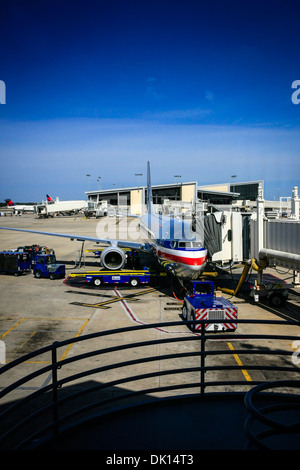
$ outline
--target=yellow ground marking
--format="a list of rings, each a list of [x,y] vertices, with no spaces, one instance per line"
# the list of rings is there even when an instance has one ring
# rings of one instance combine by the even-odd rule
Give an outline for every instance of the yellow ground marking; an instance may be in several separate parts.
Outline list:
[[[138,292],[132,294],[128,294],[127,296],[121,298],[119,297],[114,298],[101,302],[93,304],[77,302],[73,302],[72,304],[75,305],[87,307],[100,308],[104,309],[109,307],[106,306],[112,303],[118,302],[121,300],[135,300],[135,297],[147,294],[148,293],[153,292],[157,289],[153,288],[149,288],[149,289]]]
[[[19,321],[8,330],[4,333],[1,336],[0,334],[0,339],[4,338],[7,334],[8,334],[14,329],[21,323],[26,319],[24,318],[23,318]]]
[[[20,345],[18,349],[21,349],[29,340],[30,342],[30,340],[37,332],[35,331],[33,332],[32,332],[26,340]]]
[[[248,381],[252,381],[252,379],[246,370],[242,369],[242,372],[247,382]],[[236,361],[239,366],[243,366],[243,364],[241,360],[237,354],[233,354],[234,357]],[[232,344],[228,342],[227,344],[230,349],[234,351],[234,348]]]
[[[29,318],[23,318],[14,325],[11,328],[1,335],[0,334],[0,339],[1,339],[11,332],[14,329],[21,323],[26,320],[34,319],[35,320],[43,320],[46,318],[31,318],[27,317]],[[26,361],[23,363],[32,364],[49,364],[52,362],[50,361]],[[82,332],[85,327],[89,321],[89,319],[87,319],[78,331],[75,337],[78,337]],[[18,349],[22,348],[37,332],[35,331],[30,334],[30,335],[20,346]],[[60,359],[58,360],[63,360],[66,356],[70,350],[74,343],[71,343],[67,348]],[[51,318],[51,320],[81,320],[78,318]],[[6,320],[8,319],[7,317]]]
[[[62,361],[67,355],[72,347],[74,343],[73,343],[68,346],[63,354],[59,360],[60,361]],[[88,323],[89,321],[89,319],[87,319],[82,326],[78,331],[75,337],[78,337],[82,332],[85,327]]]

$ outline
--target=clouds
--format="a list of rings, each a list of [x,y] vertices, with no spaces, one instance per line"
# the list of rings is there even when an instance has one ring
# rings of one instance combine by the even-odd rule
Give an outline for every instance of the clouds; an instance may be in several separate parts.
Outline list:
[[[151,161],[153,184],[173,182],[175,173],[181,174],[184,181],[196,180],[201,184],[229,181],[231,174],[237,174],[237,180],[263,179],[272,199],[274,188],[280,187],[282,194],[289,194],[298,177],[300,106],[293,105],[291,83],[299,77],[297,60],[299,7],[277,4],[270,11],[269,2],[254,2],[244,11],[233,2],[229,5],[190,1],[174,5],[172,1],[156,2],[85,1],[68,3],[57,0],[39,2],[29,0],[21,6],[21,2],[6,2],[3,15],[4,21],[0,30],[2,79],[6,85],[6,104],[0,106],[0,155],[1,161],[0,184],[0,200],[10,196],[17,200],[44,198],[45,190],[64,198],[82,199],[87,188],[87,173],[91,174],[90,189],[98,189],[97,178],[101,175],[101,188],[136,185],[135,173],[145,173],[147,159]]]
[[[156,119],[163,120],[166,122],[179,121],[180,123],[188,121],[193,123],[201,121],[205,118],[213,113],[213,109],[196,107],[195,108],[183,109],[174,109],[162,111],[155,111],[151,113],[144,113],[144,116],[152,119]]]
[[[58,195],[62,199],[82,199],[88,187],[86,173],[91,174],[90,189],[98,189],[97,177],[101,176],[101,189],[136,185],[135,173],[143,173],[145,178],[147,159],[151,162],[153,184],[160,184],[172,182],[175,173],[182,174],[182,181],[198,181],[199,185],[230,181],[231,174],[237,174],[237,181],[264,179],[268,198],[274,199],[274,186],[282,188],[283,193],[290,194],[293,185],[298,184],[299,166],[296,172],[300,135],[298,130],[278,128],[194,124],[170,121],[170,116],[201,114],[201,110],[179,110],[166,112],[165,119],[160,115],[160,120],[132,119],[62,119],[33,122],[0,122],[0,154],[2,163],[0,199],[5,199],[8,194],[16,200],[24,201],[24,194],[31,200],[42,200],[45,191],[50,191],[54,196]]]

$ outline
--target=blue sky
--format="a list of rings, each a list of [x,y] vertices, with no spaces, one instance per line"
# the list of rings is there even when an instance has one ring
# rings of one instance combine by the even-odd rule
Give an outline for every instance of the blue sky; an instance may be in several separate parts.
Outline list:
[[[129,186],[138,184],[136,173],[142,173],[146,181],[146,162],[150,159],[153,185],[173,181],[175,174],[180,174],[182,181],[197,181],[201,185],[230,181],[233,174],[237,175],[236,181],[263,179],[265,183],[265,198],[271,199],[290,195],[294,185],[300,185],[300,105],[292,104],[293,80],[300,80],[299,53],[300,48],[299,23],[300,5],[287,1],[224,1],[220,2],[152,0],[127,1],[109,0],[87,1],[47,0],[40,1],[8,0],[0,4],[1,29],[0,78],[6,84],[6,104],[0,104],[0,200],[10,197],[16,201],[42,201],[47,193],[65,199],[85,199],[85,190],[98,188],[97,178],[101,177],[101,188]]]

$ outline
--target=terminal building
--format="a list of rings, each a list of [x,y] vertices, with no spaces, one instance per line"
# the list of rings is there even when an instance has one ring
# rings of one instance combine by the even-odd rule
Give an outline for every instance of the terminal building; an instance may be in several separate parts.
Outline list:
[[[202,205],[207,210],[211,208],[230,210],[230,208],[242,210],[251,210],[256,207],[256,201],[260,190],[264,193],[264,180],[256,180],[258,181],[239,182],[218,184],[204,185],[199,186],[196,181],[164,184],[152,186],[153,205],[164,206],[165,211],[169,206],[174,211],[195,210]],[[143,214],[147,201],[147,186],[136,186],[134,187],[118,188],[101,190],[87,191],[89,209],[94,210],[100,207],[109,207],[113,206],[119,209],[126,209],[129,214]],[[290,212],[290,198],[282,198],[278,201],[265,201],[265,213],[273,213]]]

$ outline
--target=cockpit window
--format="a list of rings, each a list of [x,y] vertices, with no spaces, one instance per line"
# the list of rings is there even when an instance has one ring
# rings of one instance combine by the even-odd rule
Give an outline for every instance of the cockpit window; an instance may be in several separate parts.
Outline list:
[[[179,247],[186,248],[191,247],[191,242],[179,242]]]
[[[179,242],[178,246],[182,248],[202,248],[202,243],[200,242]]]

